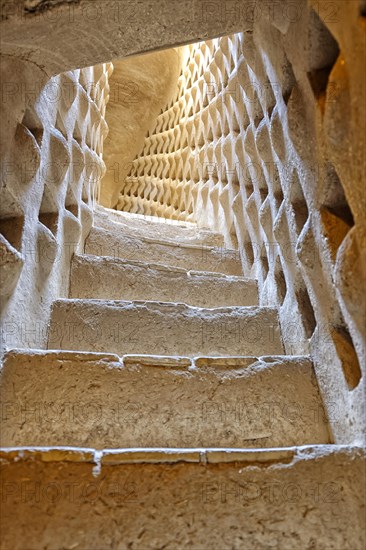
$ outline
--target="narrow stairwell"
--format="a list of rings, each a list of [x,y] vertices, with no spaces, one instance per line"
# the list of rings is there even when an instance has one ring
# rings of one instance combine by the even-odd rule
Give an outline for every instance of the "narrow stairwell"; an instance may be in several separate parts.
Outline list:
[[[317,527],[317,538],[327,540],[327,523],[320,519],[330,503],[320,498],[316,504],[311,492],[334,479],[334,468],[347,477],[357,479],[362,467],[361,455],[333,444],[310,357],[285,356],[276,309],[258,306],[257,282],[241,276],[241,266],[237,251],[224,249],[222,237],[189,224],[160,222],[98,208],[83,254],[73,256],[69,298],[56,301],[51,312],[48,351],[16,350],[7,352],[2,372],[1,399],[27,405],[26,418],[16,409],[2,421],[2,458],[8,465],[9,480],[23,479],[62,487],[73,483],[76,491],[72,499],[60,498],[50,512],[46,497],[33,508],[33,528],[28,548],[102,549],[267,548],[276,538],[282,542],[275,548],[311,548],[311,532],[303,520],[308,511]],[[282,492],[289,484],[297,488],[295,500]],[[17,502],[19,517],[27,513],[24,499]],[[93,498],[83,495],[86,486],[94,486]],[[353,517],[344,533],[352,538]],[[268,494],[269,487],[277,487],[281,496]]]

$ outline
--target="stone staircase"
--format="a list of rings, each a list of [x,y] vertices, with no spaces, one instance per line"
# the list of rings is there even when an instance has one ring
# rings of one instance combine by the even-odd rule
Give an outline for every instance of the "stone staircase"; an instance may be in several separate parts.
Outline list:
[[[360,548],[361,502],[360,481],[364,475],[361,449],[331,444],[331,435],[310,358],[285,356],[276,309],[259,306],[256,282],[242,277],[238,251],[224,249],[221,236],[184,223],[167,223],[97,208],[84,254],[73,256],[69,298],[55,301],[51,315],[48,350],[11,350],[6,355],[1,373],[1,396],[4,407],[1,435],[3,474],[2,549],[25,550],[185,549],[261,549]]]

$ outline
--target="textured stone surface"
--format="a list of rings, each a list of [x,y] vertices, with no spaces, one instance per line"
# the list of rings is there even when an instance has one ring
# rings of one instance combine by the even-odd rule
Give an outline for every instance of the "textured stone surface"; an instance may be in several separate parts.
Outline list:
[[[176,96],[157,117],[155,128],[145,135],[145,141],[125,182],[117,207],[123,210],[191,220],[222,232],[227,246],[238,242],[244,275],[258,279],[260,304],[278,306],[287,353],[312,354],[338,442],[363,441],[365,436],[365,410],[362,380],[365,376],[366,352],[365,252],[366,242],[365,209],[366,92],[364,75],[365,43],[365,12],[356,0],[337,0],[332,3],[300,0],[296,3],[278,2],[265,12],[258,4],[252,30],[190,45],[190,55],[179,79]],[[331,336],[341,333],[344,345]],[[346,357],[342,351],[345,346],[350,350]]]
[[[170,267],[159,264],[129,261],[113,258],[84,255],[75,255],[72,260],[69,298],[86,298],[120,300],[131,300],[168,301],[182,302],[190,305],[203,307],[238,306],[247,306],[258,305],[258,294],[256,282],[250,279],[196,271],[187,271],[181,268]]]
[[[91,450],[62,452],[58,450],[3,452],[2,476],[7,491],[1,501],[2,545],[15,550],[49,548],[117,548],[155,549],[163,546],[177,550],[183,548],[261,549],[276,545],[284,550],[318,548],[362,550],[365,544],[364,531],[364,454],[361,449],[332,446],[316,446],[288,449],[234,453],[235,462],[228,462],[220,450],[223,461],[214,460],[218,451],[201,453],[203,463],[198,463],[200,453],[187,452],[187,463],[183,454],[175,450],[174,462],[163,452],[132,453],[127,461],[121,454],[114,457],[114,463],[108,464],[113,455],[103,455],[100,471],[90,459]],[[35,486],[41,496],[36,500]]]
[[[178,244],[172,240],[157,240],[146,237],[137,237],[119,232],[108,231],[93,226],[85,244],[85,253],[100,256],[107,256],[129,260],[143,261],[181,267],[187,270],[211,271],[231,275],[242,276],[242,269],[239,254],[234,249],[209,247],[205,245],[194,245]]]
[[[0,234],[0,259],[1,281],[1,293],[2,299],[6,299],[11,295],[19,277],[24,261],[20,253]]]
[[[184,48],[174,48],[128,59],[122,59],[114,62],[114,70],[110,80],[110,93],[109,106],[106,119],[109,129],[108,137],[104,145],[103,158],[106,165],[106,173],[101,182],[99,203],[108,207],[114,207],[118,200],[119,193],[125,179],[131,168],[131,159],[135,157],[144,143],[146,128],[153,128],[156,118],[160,112],[175,94],[175,90],[186,52],[186,58],[188,53],[188,47]]]
[[[2,60],[2,76],[4,91],[0,99],[1,119],[6,122],[1,125],[0,237],[3,246],[1,258],[1,276],[3,291],[1,302],[1,351],[6,347],[44,347],[47,340],[47,327],[51,304],[54,298],[68,295],[70,263],[73,251],[83,251],[84,241],[91,227],[93,206],[97,193],[97,183],[105,168],[101,155],[107,128],[104,118],[109,87],[108,77],[112,69],[110,63],[58,75],[50,80],[40,78],[37,70],[22,67],[19,62]]]
[[[202,354],[209,355],[261,355],[282,354],[283,350],[276,310],[269,308],[245,307],[234,307],[205,309],[172,303],[132,301],[74,300],[55,301],[52,308],[48,348],[53,349],[111,352],[119,355],[128,354],[186,355],[191,356]]]
[[[224,238],[222,234],[213,232],[212,230],[206,230],[192,222],[172,220],[155,216],[151,216],[136,214],[110,209],[97,205],[94,212],[94,225],[112,232],[121,232],[140,237],[154,238],[158,240],[167,240],[182,244],[189,244],[224,247]]]
[[[251,29],[253,25],[252,1],[245,0],[239,15],[228,6],[227,14],[222,12],[219,3],[210,4],[197,0],[189,0],[183,4],[177,0],[146,0],[142,3],[132,3],[128,0],[84,0],[36,1],[31,3],[25,0],[14,3],[1,0],[1,33],[2,37],[1,54],[18,57],[36,66],[40,65],[48,76],[73,69],[84,67],[123,57],[193,42],[244,29]],[[93,36],[93,48],[90,43],[90,36]]]
[[[249,2],[231,3],[146,3],[136,6],[122,2],[69,2],[28,0],[24,2],[1,2],[1,40],[3,93],[1,99],[1,154],[5,175],[2,179],[0,214],[8,228],[0,227],[4,238],[24,260],[23,269],[16,269],[2,304],[2,346],[44,346],[50,305],[54,298],[67,295],[70,256],[74,250],[80,251],[93,219],[92,207],[104,167],[100,157],[106,132],[104,108],[109,96],[110,59],[132,56],[121,61],[132,76],[135,53],[204,39],[190,48],[190,56],[177,82],[178,101],[167,103],[139,154],[121,197],[119,208],[193,220],[224,232],[227,246],[239,246],[244,275],[258,280],[260,304],[278,307],[287,353],[311,354],[337,442],[363,441],[365,412],[363,384],[365,357],[365,218],[364,153],[365,149],[364,10],[360,2],[349,0],[310,2],[299,0],[295,5],[282,0],[269,9]],[[90,177],[81,176],[86,164],[94,174]],[[9,237],[9,224],[18,227]]]
[[[186,548],[362,550],[365,546],[365,452],[351,445],[364,444],[365,310],[365,78],[365,1],[351,0],[281,0],[272,4],[241,2],[87,0],[0,0],[1,59],[0,138],[1,158],[0,213],[2,296],[2,346],[42,347],[46,344],[51,301],[68,295],[71,254],[82,254],[97,201],[113,202],[123,183],[117,207],[141,217],[98,209],[90,244],[113,258],[93,258],[102,270],[77,283],[90,296],[110,288],[111,294],[126,286],[138,295],[173,301],[169,304],[156,302],[68,301],[54,303],[50,346],[136,355],[104,356],[79,352],[10,352],[2,371],[2,435],[8,445],[59,443],[58,449],[13,447],[1,453],[1,548],[5,550]],[[210,270],[249,277],[258,288],[260,308],[198,309],[175,303],[189,294],[202,305],[242,304],[227,285],[229,279],[204,273]],[[332,441],[349,446],[257,448],[261,446]],[[134,257],[150,265],[166,261],[169,268],[144,267],[133,286]],[[133,54],[199,40],[195,45],[136,58]],[[182,268],[198,270],[210,297],[193,284]],[[105,105],[111,100],[112,148],[104,147],[107,129]],[[129,412],[122,425],[111,408],[116,400]],[[173,93],[177,57],[189,52]],[[116,58],[116,89],[110,89],[111,60]],[[105,170],[104,160],[108,158],[108,188],[99,186]],[[122,273],[119,252],[129,256]],[[99,448],[66,448],[67,443]],[[179,281],[171,294],[173,272]],[[286,351],[287,357],[262,356]],[[161,219],[184,222],[162,225]],[[100,423],[96,406],[106,415]],[[311,360],[292,356],[311,353]],[[330,426],[324,420],[322,398]],[[70,400],[78,403],[70,412]]]
[[[207,361],[203,358],[191,365],[189,361],[171,358],[168,363],[159,357],[131,356],[121,363],[117,356],[64,352],[10,352],[6,355],[0,380],[2,409],[1,447],[28,446],[71,446],[103,448],[146,447],[276,447],[330,442],[327,425],[311,363],[307,358],[266,357],[262,358],[229,358],[224,368],[219,359]],[[45,384],[39,385],[39,379],[45,380]]]

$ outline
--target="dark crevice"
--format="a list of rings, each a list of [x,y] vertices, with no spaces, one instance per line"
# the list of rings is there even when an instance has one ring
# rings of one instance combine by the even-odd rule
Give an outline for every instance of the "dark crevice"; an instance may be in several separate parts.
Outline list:
[[[264,246],[262,249],[261,262],[261,264],[263,272],[263,279],[264,281],[267,277],[269,270],[269,265],[267,256],[266,251]]]
[[[24,226],[24,216],[18,217],[13,217],[0,220],[0,232],[13,247],[20,252],[21,250],[22,239]]]
[[[38,116],[32,107],[28,109],[27,108],[23,117],[22,123],[32,134],[36,140],[39,146],[41,146],[43,137],[43,126]]]
[[[322,68],[311,71],[307,75],[315,97],[319,99],[325,95],[329,80],[330,74],[334,65],[334,64]]]
[[[335,38],[320,18],[316,11],[312,10],[312,28],[310,54],[310,69],[307,75],[315,97],[320,103],[324,108],[324,102],[331,72],[337,60],[340,53],[339,46]]]
[[[305,285],[296,292],[296,298],[298,303],[299,309],[301,316],[303,325],[305,332],[307,338],[310,339],[313,334],[316,327],[316,321],[314,312],[307,289],[306,289]]]
[[[65,204],[65,209],[73,215],[74,217],[78,218],[78,205],[76,204]]]
[[[340,205],[337,207],[328,207],[328,211],[346,223],[350,228],[354,226],[354,220],[352,212],[348,204],[342,204],[344,205]]]
[[[251,268],[254,262],[254,254],[253,247],[251,241],[246,241],[248,242],[244,243],[244,249],[246,257]]]
[[[294,171],[291,189],[290,194],[290,198],[294,213],[297,234],[300,234],[302,229],[307,221],[309,213],[305,198],[302,189],[297,172],[298,171]]]
[[[331,337],[336,348],[337,354],[341,362],[342,368],[348,388],[351,390],[355,389],[359,384],[362,374],[357,354],[351,337],[345,325],[332,328]]]
[[[53,235],[56,235],[58,227],[59,220],[59,216],[58,213],[40,213],[39,216],[39,221],[51,231]]]
[[[283,304],[287,291],[286,279],[285,278],[283,269],[281,261],[279,257],[278,256],[276,260],[275,271],[275,280],[279,301],[281,306]]]
[[[283,99],[286,105],[287,105],[293,89],[296,83],[296,79],[293,70],[292,65],[286,56],[285,60],[286,62],[282,69],[282,73],[284,78],[282,89],[282,93]]]
[[[323,205],[333,214],[345,222],[348,226],[353,227],[354,223],[353,215],[346,198],[342,183],[332,163],[328,163],[325,168],[324,185],[324,192]]]

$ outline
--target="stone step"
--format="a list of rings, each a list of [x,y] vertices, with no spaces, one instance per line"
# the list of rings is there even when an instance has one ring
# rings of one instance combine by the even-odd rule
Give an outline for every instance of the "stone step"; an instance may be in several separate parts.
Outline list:
[[[121,360],[115,355],[66,352],[23,351],[7,352],[0,376],[1,399],[4,409],[1,430],[1,446],[82,446],[98,448],[150,447],[274,447],[331,442],[325,414],[311,361],[305,357],[274,356],[257,358],[252,357],[198,358],[192,360],[187,357],[125,356]]]
[[[127,261],[116,258],[87,255],[74,255],[72,262],[70,280],[70,298],[93,298],[97,299],[126,300],[175,301],[201,307],[240,306],[249,306],[258,304],[258,295],[257,282],[250,279],[214,273],[187,271],[183,269],[163,265],[132,261]]]
[[[251,307],[201,308],[179,304],[159,302],[62,299],[55,301],[52,307],[48,348],[53,349],[115,353],[119,355],[132,354],[173,355],[193,356],[202,355],[251,355],[249,356],[283,354],[277,311],[273,308]]]
[[[365,492],[365,451],[359,447],[321,445],[266,450],[196,449],[139,449],[97,452],[93,449],[69,448],[38,448],[3,449],[0,455],[2,474],[1,524],[2,548],[16,550],[61,549],[119,549],[154,550],[161,548],[172,550],[240,549],[261,550],[274,547],[283,550],[327,549],[362,550],[365,546],[364,512]]]
[[[243,273],[238,251],[222,248],[208,247],[204,245],[181,245],[173,241],[142,238],[94,227],[90,232],[85,244],[85,253],[98,256],[106,256],[128,260],[143,261],[147,263],[160,263],[165,265],[179,267],[190,270],[213,272],[239,276]]]
[[[179,222],[151,216],[145,216],[118,211],[97,206],[94,212],[94,225],[110,231],[127,233],[139,237],[144,237],[161,240],[167,239],[180,243],[222,247],[224,244],[224,239],[223,235],[200,228],[195,224],[187,222]]]

